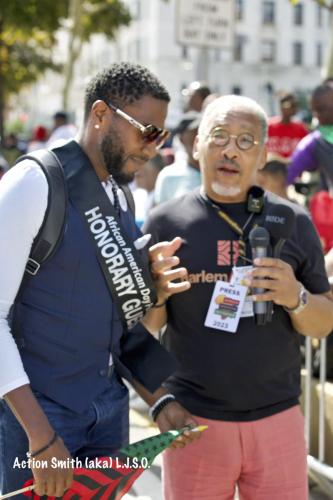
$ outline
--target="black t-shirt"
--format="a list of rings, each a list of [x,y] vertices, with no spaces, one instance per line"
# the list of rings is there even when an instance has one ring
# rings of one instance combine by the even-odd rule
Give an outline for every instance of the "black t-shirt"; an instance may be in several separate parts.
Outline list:
[[[187,268],[192,286],[188,291],[173,295],[168,302],[168,324],[163,340],[164,345],[177,357],[181,367],[166,383],[167,387],[190,412],[201,417],[233,421],[255,420],[278,412],[297,404],[300,391],[300,369],[299,336],[293,329],[288,313],[281,307],[274,305],[273,321],[263,326],[255,326],[253,317],[241,318],[235,334],[205,327],[204,324],[216,280],[228,280],[238,256],[238,236],[225,221],[221,219],[209,201],[196,190],[177,199],[167,202],[155,208],[144,227],[144,232],[152,234],[154,242],[170,240],[176,236],[182,237],[184,242],[178,252],[181,264]],[[284,245],[281,258],[292,266],[297,277],[311,293],[324,293],[330,290],[325,271],[322,251],[319,239],[308,216],[303,209],[268,192],[265,196],[265,212],[273,204],[287,204],[295,211],[296,221],[292,237]],[[249,216],[244,203],[220,205],[242,228]],[[246,235],[255,224],[260,224],[264,216],[256,215],[247,228]],[[247,243],[247,256],[251,257],[251,251]]]

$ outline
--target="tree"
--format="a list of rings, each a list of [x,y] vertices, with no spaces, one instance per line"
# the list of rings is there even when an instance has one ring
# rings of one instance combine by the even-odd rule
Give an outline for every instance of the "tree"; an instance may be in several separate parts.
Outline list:
[[[51,50],[55,41],[54,34],[59,28],[61,18],[66,17],[68,0],[45,0],[41,2],[37,0],[0,0],[0,136],[3,141],[4,123],[4,108],[10,93],[17,92],[23,86],[36,80],[40,74],[48,68],[58,69],[52,60]]]
[[[323,76],[324,78],[333,77],[333,26],[332,24],[331,31],[331,35],[326,63],[323,69]],[[333,0],[312,0],[322,7],[330,11],[331,12],[333,12]],[[290,3],[294,6],[298,4],[300,0],[290,0]]]
[[[70,87],[72,82],[75,63],[80,55],[83,43],[88,41],[93,34],[102,33],[109,39],[113,39],[117,30],[121,25],[128,25],[131,20],[130,13],[121,0],[92,0],[88,1],[80,0],[69,0],[69,30],[68,55],[65,67],[64,74],[63,107],[66,111],[68,107],[68,100]]]
[[[70,34],[69,43],[68,60],[65,64],[64,104],[67,104],[68,92],[73,74],[73,67],[80,53],[83,42],[88,41],[93,33],[103,33],[111,39],[120,25],[129,23],[131,18],[129,12],[120,0],[0,0],[0,137],[3,141],[4,124],[4,108],[10,94],[17,92],[25,85],[34,82],[47,69],[60,70],[62,66],[54,64],[52,57],[52,49],[56,41],[55,33],[62,27],[68,25]]]

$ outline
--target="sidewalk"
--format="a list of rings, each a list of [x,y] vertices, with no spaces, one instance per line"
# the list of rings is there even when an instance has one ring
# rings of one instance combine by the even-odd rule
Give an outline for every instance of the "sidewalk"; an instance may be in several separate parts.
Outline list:
[[[145,471],[137,480],[128,494],[124,496],[124,500],[162,500],[161,475],[161,456],[158,456],[151,468]],[[130,414],[130,421],[131,425],[130,430],[130,442],[134,442],[140,440],[158,433],[157,427],[153,426],[148,416],[146,416],[144,411],[138,411],[131,409]],[[329,497],[320,492],[317,487],[310,490],[309,500],[331,500]]]

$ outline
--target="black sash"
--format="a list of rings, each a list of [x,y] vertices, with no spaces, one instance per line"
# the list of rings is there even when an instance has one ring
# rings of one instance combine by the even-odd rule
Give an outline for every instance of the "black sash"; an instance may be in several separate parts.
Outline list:
[[[130,381],[134,378],[143,384],[149,391],[154,392],[178,367],[177,362],[138,321],[156,299],[156,293],[151,283],[151,279],[137,252],[130,241],[125,230],[121,225],[113,207],[87,156],[74,140],[67,144],[53,150],[63,164],[70,199],[85,220],[112,298],[117,307],[124,326],[125,333],[121,338],[121,351],[118,355],[111,346],[114,363],[118,373]],[[133,304],[133,299],[122,295],[122,301],[118,300],[119,293],[127,288],[120,288],[119,279],[127,276],[134,277],[138,289],[134,300],[141,296],[144,300],[139,308],[140,318],[135,308],[129,311],[123,309]],[[126,268],[125,274],[109,272],[110,263],[105,262],[110,258],[106,255],[111,248],[105,248],[108,243],[116,243],[122,253],[115,254],[124,257],[126,263],[121,266]],[[100,231],[104,225],[109,234],[102,235]],[[128,323],[134,327],[131,332],[127,332],[128,328]],[[139,278],[141,274],[144,286]],[[115,239],[111,241],[107,242],[110,238]],[[114,270],[119,269],[116,265]]]
[[[123,326],[127,329],[133,328],[147,312],[156,301],[156,292],[151,277],[138,252],[134,247],[120,221],[116,212],[87,157],[82,154],[82,161],[69,164],[65,172],[68,186],[69,196],[74,205],[84,219],[93,242],[97,257],[112,297],[117,307]]]

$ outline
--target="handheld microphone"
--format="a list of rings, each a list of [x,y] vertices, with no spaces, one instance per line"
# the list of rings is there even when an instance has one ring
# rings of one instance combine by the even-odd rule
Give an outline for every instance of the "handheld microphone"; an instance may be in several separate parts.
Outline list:
[[[280,258],[281,252],[284,244],[291,236],[294,229],[295,215],[292,209],[286,205],[279,204],[271,207],[267,212],[264,224],[271,236],[273,249],[273,258]],[[269,302],[267,310],[267,321],[271,321],[273,310],[273,302]]]
[[[292,209],[286,205],[279,204],[279,205],[272,206],[265,216],[264,226],[269,232],[272,238],[273,254],[273,258],[280,258],[281,251],[284,244],[286,240],[290,238],[294,229],[295,215]]]
[[[270,236],[267,230],[263,227],[256,227],[251,230],[249,234],[249,239],[252,252],[252,256],[253,260],[256,258],[262,258],[268,256],[268,249],[270,242]],[[263,301],[258,302],[254,302],[254,309],[255,323],[258,325],[262,325],[266,324],[267,316],[267,302]],[[255,294],[261,294],[265,292],[265,289],[261,288],[254,288],[253,290]]]

